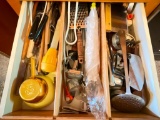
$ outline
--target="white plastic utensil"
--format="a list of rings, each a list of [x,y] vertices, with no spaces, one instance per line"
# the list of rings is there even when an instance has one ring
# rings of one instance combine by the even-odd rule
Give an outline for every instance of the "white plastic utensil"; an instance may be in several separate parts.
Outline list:
[[[142,65],[142,61],[141,61],[140,57],[134,54],[130,54],[129,64],[130,63],[129,69],[129,73],[130,83],[129,83],[131,87],[139,91],[141,91],[143,87],[144,83],[144,70]]]

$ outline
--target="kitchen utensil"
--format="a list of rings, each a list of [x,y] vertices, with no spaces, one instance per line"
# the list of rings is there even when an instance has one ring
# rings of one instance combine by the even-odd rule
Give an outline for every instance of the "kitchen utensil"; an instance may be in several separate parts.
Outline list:
[[[69,32],[70,26],[70,2],[68,2],[68,21],[67,28],[65,36],[65,42],[69,45],[73,45],[77,42],[76,29],[76,23],[77,17],[78,13],[77,15],[78,11],[78,4],[80,3],[76,2],[75,13],[73,16],[74,16],[74,28],[73,26],[74,30],[75,40],[71,42],[68,41],[67,38]],[[65,53],[65,51],[64,52],[64,58],[66,56]],[[64,46],[65,48],[65,44]],[[65,49],[64,47],[64,51]]]
[[[118,95],[125,94],[125,92],[123,90],[119,89],[114,89],[116,90],[112,91],[110,95],[111,99],[116,96]]]
[[[83,73],[82,72],[77,70],[72,70],[72,69],[66,72],[66,74],[67,78],[72,79],[74,78],[80,80],[83,78]]]
[[[63,61],[63,72],[62,70],[63,74],[63,78],[61,79],[63,79],[63,83],[64,95],[64,99],[67,104],[70,104],[72,102],[73,98],[73,97],[70,93],[68,89],[68,87],[66,83],[66,78],[67,80],[66,76],[66,72],[67,70],[65,66],[65,61]]]
[[[106,27],[106,31],[109,32],[112,30],[111,19],[111,3],[105,3],[105,21],[106,25],[105,23]]]
[[[111,67],[110,63],[111,65],[110,61],[108,65],[109,66],[109,70],[110,82],[110,89],[113,90],[121,89],[121,88],[123,84],[123,80],[124,80],[121,74],[117,74],[117,71],[116,73],[114,69],[112,65],[112,69],[111,71]]]
[[[122,29],[126,31],[127,31],[127,26],[126,17],[126,13],[124,12],[125,10],[122,4],[123,3],[114,3],[116,4],[111,4],[111,18],[112,32],[117,32]]]
[[[45,44],[44,49],[44,53],[45,55],[48,49],[48,46],[50,42],[51,38],[50,40],[51,33],[51,30],[49,29],[52,15],[51,10],[48,14],[48,19],[44,28],[45,34]],[[50,8],[51,4],[50,2],[46,2],[48,3],[47,6],[47,12]]]
[[[76,96],[76,94],[74,90],[73,89],[75,88],[71,89],[74,91],[68,91],[70,90],[68,89],[73,87],[73,86],[69,86],[67,85],[67,81],[66,74],[65,74],[67,70],[65,66],[65,64],[63,61],[63,79],[62,77],[63,81],[63,89],[64,87],[63,91],[63,95],[64,93],[63,98],[62,109],[66,111],[67,108],[67,112],[69,109],[71,113],[72,110],[72,114],[74,110],[75,111],[86,112],[87,107],[86,109],[85,105],[86,105],[83,101],[78,99],[73,96],[72,95],[72,94]],[[72,83],[73,81],[75,86],[75,84],[78,86],[80,85],[78,85],[78,81],[75,83],[75,82],[72,78]],[[76,90],[78,89],[77,87]],[[71,84],[73,85],[73,83]]]
[[[58,42],[60,38],[60,30],[61,24],[61,20],[60,17],[57,23],[55,32],[52,40],[51,47],[50,47],[45,55],[42,60],[41,66],[41,70],[47,72],[54,72],[56,70],[57,58],[57,50],[56,50],[58,46]]]
[[[127,7],[127,13],[131,14],[133,12],[136,5],[136,3],[129,3]]]
[[[20,88],[19,91],[21,97],[24,101],[24,103],[33,108],[40,108],[44,107],[48,105],[53,101],[54,97],[54,88],[53,79],[55,76],[55,74],[53,73],[51,73],[46,76],[39,75],[35,76],[35,58],[33,57],[31,57],[31,78],[28,79],[22,83]]]
[[[117,57],[120,55],[117,53],[112,55],[111,52],[110,48],[111,48],[109,43],[107,51],[109,55],[108,64],[109,69],[110,83],[110,89],[113,90],[121,89],[121,88],[123,84],[123,75],[119,70],[118,72],[116,68],[117,66]],[[114,65],[112,64],[115,63]]]
[[[121,55],[118,53],[111,55],[112,56],[110,61],[112,73],[116,76],[117,76],[119,77],[117,78],[124,79],[124,76],[123,69],[120,68],[120,63],[117,62],[120,62],[121,58]]]
[[[56,26],[58,20],[60,16],[59,3],[55,2],[57,3],[54,3],[53,8],[55,9],[52,9],[52,14],[51,18],[50,27],[51,31],[54,33]]]
[[[39,2],[36,9],[36,15],[34,19],[33,24],[30,30],[30,32],[28,36],[29,39],[34,39],[35,37],[36,32],[40,21],[41,20],[42,12],[43,12],[45,7],[43,6],[45,5],[44,2]]]
[[[35,58],[33,57],[30,58],[31,62],[31,75],[30,79],[25,80],[21,85],[19,91],[19,93],[21,97],[24,101],[31,102],[37,102],[44,97],[45,93],[46,93],[45,86],[45,82],[39,79],[36,79],[35,76]]]
[[[126,44],[125,35],[125,31],[123,30],[119,30],[118,33],[117,33],[120,39],[120,43],[122,51],[124,64],[125,75],[126,89],[126,93],[124,94],[120,94],[116,96],[111,99],[112,106],[116,109],[123,112],[139,112],[145,105],[145,100],[140,97],[132,94],[130,89],[129,82],[128,70],[127,57]]]
[[[76,23],[76,27],[80,27],[82,30],[82,28],[86,28],[85,18],[88,16],[88,8],[86,3],[79,3],[78,8],[77,16]],[[72,4],[71,5],[70,20],[70,29],[74,29],[74,25],[75,13],[76,6]]]
[[[43,31],[42,36],[41,44],[39,52],[38,63],[38,71],[40,74],[41,70],[41,64],[44,53],[44,49],[45,39],[45,31]]]
[[[80,27],[78,27],[77,30],[77,41],[78,55],[78,59],[79,63],[81,63],[82,65],[84,57],[83,44],[82,35],[82,31]]]
[[[130,63],[129,67],[129,71],[130,85],[131,87],[139,91],[141,91],[143,87],[144,83],[144,70],[142,64],[142,62],[139,56],[132,54],[130,54],[129,63]]]
[[[29,22],[26,34],[23,47],[22,54],[21,60],[22,59],[23,61],[26,57],[27,52],[29,44],[29,40],[30,41],[28,37],[29,35],[29,33],[31,29],[31,26],[32,24],[30,20]],[[30,16],[32,20],[34,18],[36,14],[36,10],[39,2],[34,2],[33,11],[32,13],[29,13],[33,15],[31,16]]]
[[[53,3],[54,2],[52,2],[49,9],[47,11],[44,15],[41,22],[38,27],[37,29],[34,37],[33,39],[35,42],[41,33],[42,33],[43,29],[45,26],[48,19],[48,13],[49,15],[51,8],[52,10]]]

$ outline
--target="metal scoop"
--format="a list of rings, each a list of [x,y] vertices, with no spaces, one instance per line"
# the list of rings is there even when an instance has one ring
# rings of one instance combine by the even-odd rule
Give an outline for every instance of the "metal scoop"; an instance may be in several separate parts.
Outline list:
[[[112,98],[111,101],[112,106],[119,111],[126,112],[138,112],[144,107],[146,103],[145,103],[144,99],[136,95],[134,95],[132,94],[130,89],[129,82],[128,69],[127,58],[126,43],[125,36],[125,32],[124,30],[120,30],[119,32],[118,30],[118,34],[120,38],[120,42],[123,56],[124,64],[125,75],[126,85],[126,93],[124,94],[120,94]]]

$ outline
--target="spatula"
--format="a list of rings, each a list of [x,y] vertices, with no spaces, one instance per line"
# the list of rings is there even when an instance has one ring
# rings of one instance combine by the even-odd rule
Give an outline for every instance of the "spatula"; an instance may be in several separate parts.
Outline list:
[[[45,72],[54,72],[56,70],[57,58],[57,50],[58,42],[60,38],[60,30],[61,24],[61,20],[59,17],[59,21],[58,19],[54,35],[52,41],[51,46],[48,50],[44,57],[43,57],[41,65],[41,70]]]

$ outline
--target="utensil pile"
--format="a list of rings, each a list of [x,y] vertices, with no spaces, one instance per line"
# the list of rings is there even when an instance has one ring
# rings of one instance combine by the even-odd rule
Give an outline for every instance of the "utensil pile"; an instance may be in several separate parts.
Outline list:
[[[133,35],[132,35],[128,32],[129,30],[132,26],[131,25],[126,28],[124,26],[127,26],[127,22],[123,21],[124,25],[122,30],[121,27],[115,29],[118,31],[108,32],[107,35],[108,50],[109,56],[109,72],[110,88],[111,104],[113,108],[119,111],[124,112],[139,112],[144,108],[146,104],[145,98],[146,97],[141,94],[144,88],[144,79],[145,81],[143,66],[142,67],[142,62],[138,54],[139,52],[139,47],[140,41],[137,41]],[[122,5],[121,4],[117,4],[116,6],[122,8],[121,11],[124,15],[124,9]],[[115,19],[116,17],[116,12],[113,12],[114,16]],[[112,11],[116,11],[114,6],[112,10]],[[140,95],[134,94],[136,93],[140,93]],[[125,16],[127,16],[127,11]],[[111,5],[113,6],[116,4]]]
[[[33,4],[33,2],[29,2],[30,10],[30,20],[29,22],[23,49],[22,54],[21,62],[19,67],[19,71],[17,77],[17,85],[16,94],[20,96],[26,105],[32,108],[42,108],[47,106],[53,102],[54,98],[54,85],[55,73],[57,64],[58,44],[60,37],[59,32],[60,34],[60,25],[61,21],[60,12],[59,7],[60,9],[60,3],[56,2],[34,2],[33,10],[31,9]],[[54,18],[50,16],[55,15]],[[32,22],[32,18],[33,20],[33,25]],[[53,27],[55,28],[53,31]]]
[[[88,4],[86,3],[80,3],[76,2],[76,3],[77,4],[68,2],[68,24],[65,36],[64,53],[63,74],[64,72],[63,79],[63,84],[64,92],[62,108],[62,112],[65,113],[72,112],[70,113],[79,112],[89,112],[89,111],[94,115],[96,119],[105,119],[105,115],[104,96],[99,74],[100,68],[100,55],[99,57],[100,45],[98,23],[98,15],[95,3],[92,3],[90,13],[88,12]]]

